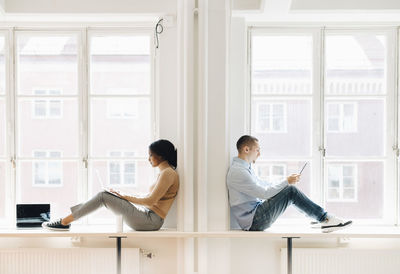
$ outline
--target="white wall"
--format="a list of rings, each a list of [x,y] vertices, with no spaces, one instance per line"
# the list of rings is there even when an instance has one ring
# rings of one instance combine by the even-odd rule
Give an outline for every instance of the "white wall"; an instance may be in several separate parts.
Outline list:
[[[229,117],[228,121],[230,126],[229,151],[230,156],[229,159],[229,163],[231,163],[233,157],[237,156],[236,141],[243,135],[249,133],[246,127],[247,114],[246,103],[250,96],[246,96],[247,84],[246,70],[247,66],[247,32],[245,18],[233,17],[231,22],[230,35],[230,75],[229,110]],[[233,229],[239,229],[239,226],[231,214],[230,216],[230,227]]]

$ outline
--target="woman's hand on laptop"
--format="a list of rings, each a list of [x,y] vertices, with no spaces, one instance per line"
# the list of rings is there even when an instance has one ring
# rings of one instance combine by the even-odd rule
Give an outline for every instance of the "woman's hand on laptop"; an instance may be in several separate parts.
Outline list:
[[[121,191],[115,190],[110,188],[110,189],[107,190],[120,198],[124,199],[128,201],[129,201],[129,195],[127,195],[123,193],[119,192]]]
[[[108,190],[121,198],[125,197],[123,196],[125,195],[123,195],[117,190],[111,189],[111,188]]]

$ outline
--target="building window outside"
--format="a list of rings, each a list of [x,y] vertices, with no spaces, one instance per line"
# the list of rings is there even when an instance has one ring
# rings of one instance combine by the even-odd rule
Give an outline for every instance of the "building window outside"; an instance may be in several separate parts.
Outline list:
[[[269,183],[273,183],[278,181],[285,177],[287,168],[286,164],[257,164],[255,168],[255,172],[256,174],[260,179]]]
[[[134,186],[136,183],[136,175],[137,165],[135,160],[120,159],[114,159],[109,161],[108,166],[109,181],[109,185],[114,186]],[[123,157],[134,157],[134,152],[113,151],[109,153],[110,157],[122,158]]]
[[[137,119],[138,115],[138,106],[137,101],[112,99],[107,101],[107,118],[112,119]]]
[[[332,133],[352,133],[357,132],[357,103],[355,102],[353,103],[327,103],[327,132]]]
[[[256,109],[256,131],[259,133],[283,133],[287,131],[287,108],[285,103],[258,103]]]
[[[357,202],[357,165],[338,165],[334,164],[328,166],[328,185],[327,198],[328,202]]]
[[[33,102],[33,113],[32,117],[39,119],[59,119],[63,118],[63,108],[62,110],[63,104],[60,99],[35,99]],[[61,90],[57,89],[35,89],[33,93],[35,95],[41,96],[52,95],[61,95]]]
[[[63,185],[62,180],[63,176],[63,172],[62,161],[46,160],[44,159],[49,158],[61,158],[62,154],[60,151],[41,150],[41,151],[37,150],[33,152],[33,157],[36,159],[42,159],[33,161],[33,167],[32,165],[33,173],[33,186],[38,187],[60,187]]]

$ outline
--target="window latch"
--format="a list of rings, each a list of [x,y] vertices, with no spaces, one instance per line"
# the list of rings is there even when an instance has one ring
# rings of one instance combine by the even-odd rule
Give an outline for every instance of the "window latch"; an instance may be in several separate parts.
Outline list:
[[[13,168],[15,169],[16,168],[16,164],[15,157],[12,157],[10,160],[11,163]]]
[[[322,154],[323,158],[324,156],[325,158],[326,150],[325,148],[320,146],[319,149],[319,150]]]
[[[88,168],[88,158],[86,157],[84,157],[82,161],[83,161],[85,168]]]

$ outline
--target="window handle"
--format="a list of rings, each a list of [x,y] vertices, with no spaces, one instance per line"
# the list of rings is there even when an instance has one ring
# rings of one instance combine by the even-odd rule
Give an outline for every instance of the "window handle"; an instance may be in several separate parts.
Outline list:
[[[82,160],[86,169],[88,168],[88,158],[86,157],[84,157],[83,160]]]

